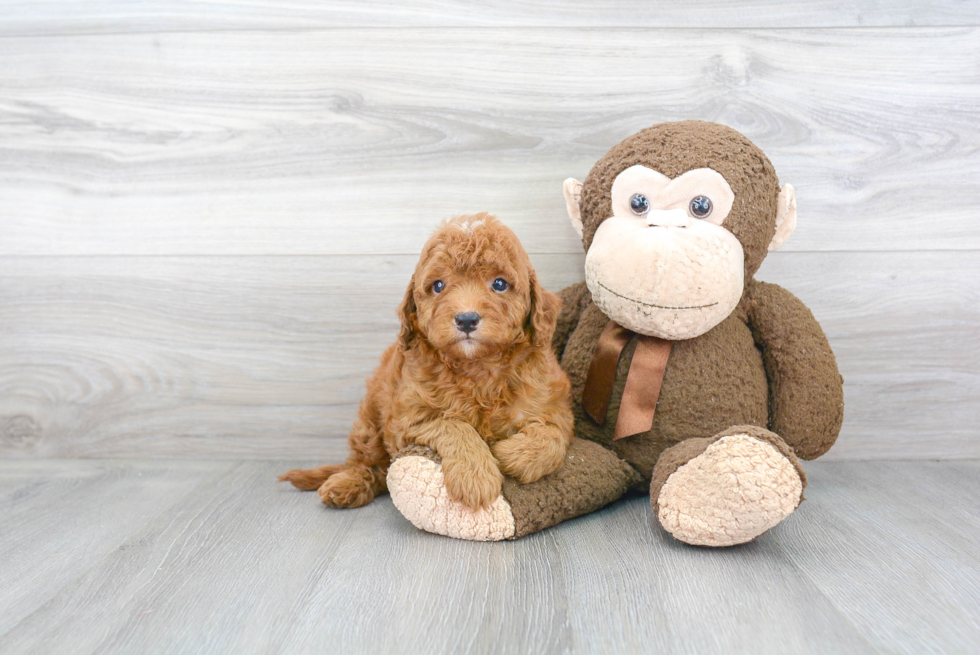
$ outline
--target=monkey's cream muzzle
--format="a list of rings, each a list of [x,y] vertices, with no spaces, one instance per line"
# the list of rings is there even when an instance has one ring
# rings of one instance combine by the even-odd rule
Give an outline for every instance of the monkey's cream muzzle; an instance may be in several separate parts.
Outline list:
[[[710,222],[693,218],[681,209],[651,210],[644,216],[613,216],[602,222],[596,232],[587,254],[585,266],[586,281],[596,305],[613,321],[637,333],[672,340],[689,339],[703,334],[722,321],[734,310],[742,295],[744,280],[744,254],[740,243],[731,232]]]

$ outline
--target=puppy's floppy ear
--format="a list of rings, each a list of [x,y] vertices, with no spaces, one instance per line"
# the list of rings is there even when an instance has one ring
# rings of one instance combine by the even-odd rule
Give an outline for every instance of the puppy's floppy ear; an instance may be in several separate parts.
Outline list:
[[[559,311],[561,306],[561,300],[554,294],[548,291],[539,283],[535,272],[532,268],[529,275],[530,287],[530,309],[525,325],[525,329],[532,344],[537,348],[550,349]]]
[[[417,320],[417,308],[414,297],[415,281],[415,276],[413,275],[409,283],[403,299],[398,309],[398,315],[401,322],[401,326],[398,338],[399,344],[404,349],[408,349],[411,345],[418,333]]]

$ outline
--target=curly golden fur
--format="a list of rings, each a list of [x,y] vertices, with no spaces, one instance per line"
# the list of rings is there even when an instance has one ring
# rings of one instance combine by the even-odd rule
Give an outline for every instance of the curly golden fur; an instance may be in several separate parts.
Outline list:
[[[473,509],[487,506],[499,496],[503,474],[528,484],[560,468],[574,431],[568,381],[550,347],[561,301],[540,285],[527,255],[514,233],[492,216],[485,214],[458,216],[445,222],[427,242],[398,312],[402,322],[398,341],[387,349],[367,386],[367,391],[349,438],[351,453],[345,464],[290,471],[279,477],[304,490],[316,489],[325,505],[346,508],[362,506],[386,491],[386,474],[391,455],[411,444],[427,445],[442,456],[446,488],[452,498]],[[478,314],[478,322],[472,326],[472,313]]]

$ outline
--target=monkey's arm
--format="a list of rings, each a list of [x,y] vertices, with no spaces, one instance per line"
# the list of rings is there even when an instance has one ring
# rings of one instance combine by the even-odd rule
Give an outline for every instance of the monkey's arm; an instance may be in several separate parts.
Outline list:
[[[591,294],[584,280],[565,288],[557,293],[562,304],[552,342],[553,349],[560,361],[569,336],[578,324],[582,313],[588,306],[591,301]]]
[[[769,427],[793,447],[800,458],[813,459],[825,453],[834,443],[839,433],[843,416],[843,398],[842,381],[834,355],[823,331],[811,312],[798,298],[777,285],[754,281],[747,287],[749,324],[757,345],[761,350],[770,388],[769,411]]]

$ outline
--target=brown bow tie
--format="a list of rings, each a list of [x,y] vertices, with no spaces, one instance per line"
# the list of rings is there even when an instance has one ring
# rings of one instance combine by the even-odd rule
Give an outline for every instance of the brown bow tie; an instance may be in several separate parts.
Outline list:
[[[599,425],[605,425],[607,412],[614,383],[619,359],[623,349],[632,337],[636,336],[638,341],[626,380],[614,434],[614,441],[651,430],[672,341],[637,334],[610,320],[600,338],[591,362],[582,396],[583,406],[591,418]]]

